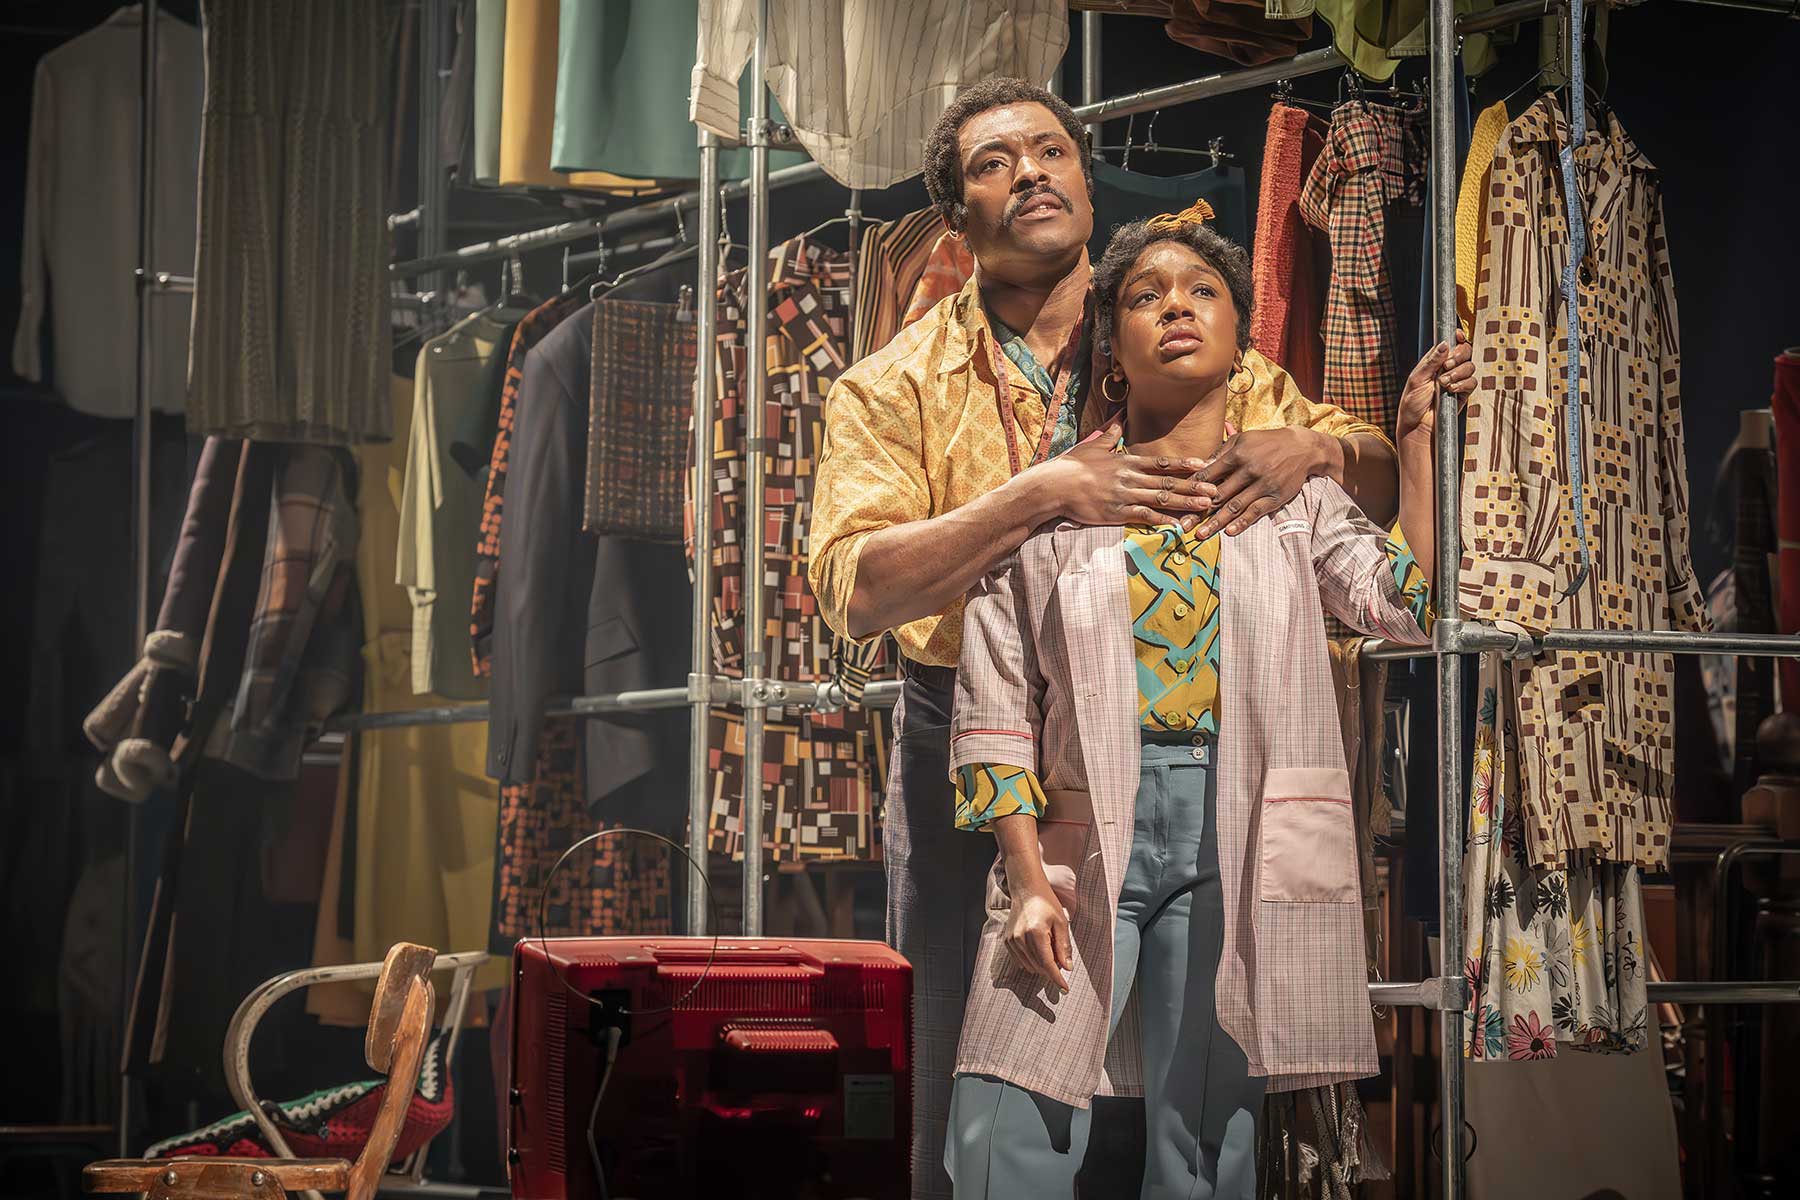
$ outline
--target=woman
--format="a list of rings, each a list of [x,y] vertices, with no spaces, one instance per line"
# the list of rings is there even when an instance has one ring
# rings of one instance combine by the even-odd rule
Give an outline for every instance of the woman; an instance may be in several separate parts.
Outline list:
[[[1085,1150],[1089,1099],[1097,1093],[1144,1093],[1148,1120],[1144,1197],[1254,1197],[1254,1121],[1264,1093],[1358,1078],[1378,1071],[1366,986],[1355,837],[1323,623],[1325,610],[1365,632],[1404,642],[1427,642],[1434,545],[1433,412],[1436,388],[1471,391],[1474,368],[1461,343],[1432,350],[1407,379],[1395,433],[1401,473],[1400,519],[1391,535],[1371,524],[1333,481],[1316,478],[1271,517],[1202,542],[1175,526],[1042,528],[971,594],[951,732],[958,825],[993,832],[1000,847],[988,894],[989,912],[960,1043],[946,1158],[959,1197],[1068,1197]],[[1093,276],[1099,347],[1111,357],[1100,391],[1122,409],[1132,454],[1209,459],[1224,441],[1226,397],[1241,388],[1252,304],[1248,255],[1188,213],[1120,228]]]

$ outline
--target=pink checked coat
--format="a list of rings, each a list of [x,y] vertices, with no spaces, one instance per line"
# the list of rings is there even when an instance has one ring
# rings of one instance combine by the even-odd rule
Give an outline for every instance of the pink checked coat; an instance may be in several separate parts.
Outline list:
[[[1383,548],[1387,534],[1366,519],[1336,483],[1315,477],[1290,504],[1221,545],[1221,730],[1216,763],[1217,831],[1225,928],[1216,992],[1220,1024],[1243,1048],[1251,1070],[1279,1092],[1378,1072],[1364,958],[1357,857],[1347,775],[1321,608],[1366,633],[1414,644],[1428,639],[1401,599]],[[1002,939],[1009,902],[1001,863],[989,877],[988,910],[958,1052],[958,1072],[988,1074],[1080,1108],[1094,1095],[1141,1093],[1136,1004],[1129,1004],[1108,1046],[1112,993],[1114,916],[1130,850],[1141,758],[1137,690],[1122,529],[1062,523],[1039,531],[969,595],[952,727],[951,768],[986,761],[1036,770],[1055,810],[1058,792],[1086,792],[1094,814],[1087,856],[1078,873],[1070,992],[1062,995],[1010,959]]]

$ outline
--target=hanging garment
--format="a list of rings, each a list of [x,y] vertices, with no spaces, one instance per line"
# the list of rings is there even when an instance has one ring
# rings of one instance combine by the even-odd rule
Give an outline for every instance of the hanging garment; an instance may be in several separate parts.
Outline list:
[[[1266,14],[1258,0],[1176,0],[1170,5],[1171,17],[1165,24],[1165,31],[1172,40],[1201,51],[1228,59],[1239,66],[1255,66],[1293,57],[1312,36],[1311,16],[1280,20]]]
[[[687,449],[692,425],[697,346],[692,306],[609,299],[594,304],[583,523],[584,532],[677,543],[682,537],[683,509],[690,480]]]
[[[902,329],[921,319],[945,299],[961,294],[975,273],[975,261],[965,239],[945,231],[939,235],[928,256],[926,264],[906,306],[901,323]]]
[[[493,887],[497,796],[484,771],[487,728],[477,723],[360,731],[346,757],[346,773],[354,777],[354,795],[338,818],[356,823],[347,840],[355,852],[343,854],[344,832],[339,833],[338,875],[328,870],[324,894],[335,898],[349,875],[351,936],[331,955],[340,918],[336,903],[320,905],[314,964],[379,961],[398,940],[442,948],[443,954],[487,948]],[[417,440],[407,435],[419,419],[414,382],[395,377],[391,387],[396,440],[359,449],[361,541],[356,552],[362,610],[365,712],[388,712],[450,704],[448,696],[416,693],[415,606],[405,587],[392,579],[392,563],[405,531],[403,469]],[[336,1004],[318,989],[309,989],[308,1011],[331,1012],[348,1024],[366,1023],[373,980],[344,987]],[[505,961],[496,960],[476,975],[478,990],[504,985]]]
[[[1504,132],[1496,150],[1484,239],[1486,268],[1476,296],[1474,360],[1482,368],[1468,407],[1462,497],[1460,606],[1470,619],[1515,622],[1526,628],[1701,629],[1707,624],[1690,559],[1676,310],[1656,172],[1612,115],[1576,152],[1576,167],[1592,245],[1578,276],[1583,307],[1582,448],[1593,568],[1569,596],[1580,563],[1568,503],[1563,371],[1566,320],[1558,289],[1568,250],[1556,155],[1567,134],[1554,96],[1539,100]],[[1514,785],[1530,866],[1556,870],[1573,850],[1607,861],[1657,868],[1667,862],[1673,764],[1672,664],[1665,655],[1556,653],[1508,666],[1514,682],[1500,694],[1518,728],[1524,773]]]
[[[1354,102],[1334,110],[1327,143],[1301,188],[1300,211],[1310,225],[1328,234],[1332,252],[1332,272],[1326,301],[1324,400],[1387,432],[1394,428],[1401,388],[1409,365],[1401,362],[1394,288],[1386,260],[1389,205],[1419,206],[1424,202],[1425,126],[1424,113]]]
[[[593,315],[578,310],[553,329],[526,355],[517,386],[506,521],[500,547],[506,566],[497,592],[488,772],[503,781],[497,851],[493,946],[537,932],[540,896],[549,885],[547,932],[593,934],[666,932],[671,908],[668,851],[641,838],[610,838],[582,852],[552,881],[554,863],[579,838],[598,829],[632,826],[676,837],[686,808],[669,800],[687,794],[689,720],[685,709],[613,714],[579,721],[544,716],[551,697],[678,686],[691,666],[692,596],[680,548],[580,533],[587,396],[591,378]],[[625,299],[673,299],[686,271],[653,273],[614,293]]]
[[[1526,1060],[1555,1057],[1559,1043],[1595,1051],[1635,1052],[1646,1045],[1648,952],[1639,866],[1631,863],[1596,862],[1584,851],[1569,852],[1553,867],[1537,867],[1530,862],[1521,786],[1534,774],[1518,718],[1517,673],[1493,655],[1483,657],[1465,863],[1466,978],[1470,988],[1467,1058]]]
[[[332,0],[323,6],[303,0],[204,0],[207,98],[203,122],[188,414],[190,430],[266,440],[342,444],[390,438],[387,197],[385,191],[389,38],[395,9],[353,0]]]
[[[946,231],[936,208],[926,208],[892,221],[870,226],[863,231],[856,271],[855,313],[850,359],[855,362],[886,345],[901,328],[911,301],[927,269],[939,239]],[[961,280],[953,290],[961,289]]]
[[[825,394],[844,368],[844,325],[850,306],[848,258],[818,243],[798,239],[774,250],[767,297],[744,297],[744,271],[735,272],[720,285],[719,385],[714,417],[717,430],[708,508],[691,519],[711,521],[714,537],[713,645],[715,670],[733,678],[743,674],[742,509],[744,503],[746,304],[766,305],[771,329],[767,387],[769,430],[764,608],[769,628],[781,633],[769,643],[765,671],[772,678],[810,682],[834,678],[834,638],[821,617],[807,575],[807,554],[812,523],[814,466],[823,428]],[[889,741],[888,714],[854,708],[835,713],[770,714],[763,753],[772,780],[766,789],[765,850],[780,861],[870,858],[875,850],[876,797],[884,790]],[[715,709],[707,733],[715,787],[708,841],[715,852],[740,854],[744,727],[741,714]]]
[[[693,54],[699,0],[574,0],[561,4],[555,80],[555,115],[551,162],[556,172],[597,172],[659,180],[692,180],[699,176],[699,151],[693,127],[687,116],[687,76],[669,65],[687,62]],[[720,152],[720,177],[736,179],[749,175],[750,152],[740,146]],[[778,149],[769,154],[771,170],[807,162],[806,154]],[[749,110],[751,82],[747,76],[738,82],[742,111]],[[784,121],[777,105],[771,105],[771,120]]]
[[[452,63],[445,85],[438,131],[441,167],[464,185],[473,182],[472,165],[472,131],[473,127],[477,20],[475,0],[457,0],[453,15],[455,42]]]
[[[1213,207],[1214,215],[1207,224],[1242,246],[1249,240],[1247,205],[1243,170],[1236,167],[1222,166],[1168,178],[1129,171],[1097,159],[1093,164],[1094,194],[1094,234],[1089,243],[1090,258],[1097,264],[1114,229],[1126,223],[1170,212],[1180,212],[1202,198]]]
[[[1422,0],[1264,0],[1267,17],[1291,20],[1315,14],[1324,19],[1332,30],[1332,44],[1358,74],[1377,82],[1388,82],[1404,58],[1426,56],[1429,51],[1428,5]],[[1509,30],[1460,36],[1461,52],[1466,74],[1475,78],[1490,69],[1498,59],[1498,47],[1514,42],[1517,31]],[[1499,0],[1456,0],[1455,13],[1460,16],[1489,11]]]
[[[471,591],[471,635],[474,673],[482,678],[491,675],[500,541],[504,509],[505,487],[511,460],[511,445],[525,358],[530,349],[586,302],[585,297],[574,293],[553,298],[529,312],[516,326],[507,355],[491,453],[485,480],[479,533],[475,545],[475,570]]]
[[[1066,0],[918,0],[908,5],[843,4],[828,0],[771,0],[765,77],[801,144],[830,176],[848,188],[881,189],[917,173],[923,168],[924,140],[961,87],[996,75],[1046,80],[1061,61],[1069,36]],[[732,142],[740,137],[739,79],[751,59],[758,9],[753,0],[699,0],[699,36],[687,114],[694,123]]]
[[[1495,148],[1508,119],[1505,103],[1497,102],[1486,108],[1476,117],[1469,140],[1456,209],[1455,263],[1458,320],[1463,332],[1472,336],[1475,299],[1486,243],[1482,235],[1485,224]]]
[[[19,319],[13,347],[13,370],[23,379],[50,384],[74,410],[101,417],[131,418],[136,410],[137,270],[139,229],[138,117],[142,5],[121,8],[99,26],[42,56],[35,69],[26,160]],[[201,35],[194,27],[160,10],[157,31],[156,182],[153,268],[185,274],[193,261],[203,79]],[[185,411],[190,296],[164,295],[149,299],[152,373],[147,386],[153,410],[168,413]],[[49,333],[51,357],[44,354],[44,333]]]
[[[482,473],[490,461],[506,359],[521,311],[501,309],[477,312],[422,347],[418,356],[401,498],[393,581],[407,589],[413,607],[411,667],[413,691],[463,700],[485,698],[487,688],[474,674],[463,598],[471,594],[475,574],[474,533],[479,526],[484,490]]]
[[[1800,347],[1794,347],[1775,357],[1771,406],[1776,429],[1778,523],[1779,547],[1778,561],[1779,633],[1800,632]],[[1784,658],[1779,663],[1782,711],[1800,711],[1800,661]]]
[[[474,181],[481,183],[497,183],[499,178],[499,157],[503,100],[503,74],[506,19],[506,0],[476,0],[472,151]]]
[[[1299,208],[1302,185],[1323,149],[1326,125],[1300,107],[1276,103],[1271,109],[1260,178],[1256,233],[1253,242],[1253,292],[1256,302],[1252,320],[1251,344],[1290,373],[1304,396],[1323,396],[1324,346],[1321,337],[1330,249],[1303,220]]]
[[[502,185],[531,185],[547,187],[586,187],[630,196],[659,187],[654,180],[623,177],[606,172],[560,173],[551,168],[557,94],[560,15],[559,0],[506,0],[501,90],[502,100],[498,153],[498,182]]]

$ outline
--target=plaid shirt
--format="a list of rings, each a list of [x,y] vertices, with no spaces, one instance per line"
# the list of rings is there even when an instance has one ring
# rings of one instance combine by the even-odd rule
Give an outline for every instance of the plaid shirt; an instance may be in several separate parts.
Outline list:
[[[1388,432],[1394,428],[1406,367],[1398,357],[1397,310],[1385,256],[1388,204],[1421,205],[1424,199],[1425,120],[1422,114],[1352,102],[1334,111],[1326,147],[1316,160],[1301,190],[1300,209],[1305,221],[1329,234],[1333,265],[1326,303],[1324,400]]]

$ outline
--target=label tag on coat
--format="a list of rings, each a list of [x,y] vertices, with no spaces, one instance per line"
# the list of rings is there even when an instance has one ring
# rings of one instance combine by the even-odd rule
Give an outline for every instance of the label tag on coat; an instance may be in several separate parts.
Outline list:
[[[1302,534],[1310,536],[1312,529],[1310,522],[1303,519],[1291,519],[1277,523],[1275,531],[1278,537]]]

